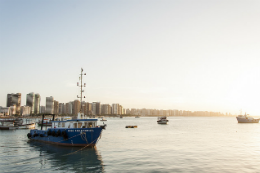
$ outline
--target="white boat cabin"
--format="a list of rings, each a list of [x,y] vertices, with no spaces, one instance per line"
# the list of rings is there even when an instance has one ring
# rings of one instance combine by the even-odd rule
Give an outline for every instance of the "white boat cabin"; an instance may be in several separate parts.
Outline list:
[[[77,119],[73,119],[70,117],[64,117],[62,120],[58,121],[52,121],[52,128],[92,128],[97,127],[97,119],[87,119],[87,116],[81,115],[79,114]]]

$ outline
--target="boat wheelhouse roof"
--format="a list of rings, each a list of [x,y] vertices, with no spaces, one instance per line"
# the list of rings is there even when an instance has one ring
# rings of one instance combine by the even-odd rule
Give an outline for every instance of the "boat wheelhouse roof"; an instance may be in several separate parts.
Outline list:
[[[72,122],[85,121],[98,121],[98,119],[76,119],[72,120],[60,121],[51,121],[54,122]]]

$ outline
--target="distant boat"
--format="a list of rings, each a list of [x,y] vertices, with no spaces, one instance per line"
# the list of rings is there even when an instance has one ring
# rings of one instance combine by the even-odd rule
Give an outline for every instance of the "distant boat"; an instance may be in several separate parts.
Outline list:
[[[18,126],[18,129],[35,129],[35,123],[26,123],[28,124],[23,124]]]
[[[256,119],[252,117],[247,116],[246,112],[245,115],[239,115],[236,117],[239,124],[240,123],[259,123],[259,121],[260,119]]]
[[[15,120],[0,120],[0,130],[14,130],[18,128],[19,127],[15,126]]]
[[[135,118],[140,118],[140,116],[135,116]]]
[[[103,117],[102,116],[100,121],[108,121]]]
[[[166,116],[162,116],[164,117],[158,117],[157,123],[160,124],[167,124],[169,120],[168,120]]]
[[[35,128],[35,124],[37,123],[33,122],[30,122],[31,120],[26,119],[26,123],[23,123],[18,125],[18,129],[34,129]]]

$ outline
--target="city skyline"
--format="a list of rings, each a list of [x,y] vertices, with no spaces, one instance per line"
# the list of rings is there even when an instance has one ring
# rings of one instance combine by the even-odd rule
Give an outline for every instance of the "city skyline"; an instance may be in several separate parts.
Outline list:
[[[29,112],[30,115],[37,114],[47,113],[59,115],[63,114],[64,115],[76,115],[80,110],[81,104],[79,99],[75,99],[74,101],[70,101],[65,103],[61,103],[55,99],[51,96],[46,98],[45,106],[40,106],[41,98],[41,94],[34,94],[34,92],[31,92],[26,95],[26,106],[21,104],[22,93],[11,93],[7,94],[7,100],[6,107],[0,105],[0,113],[10,115],[19,114],[17,115],[27,116]],[[223,112],[201,111],[180,110],[176,109],[165,109],[143,108],[126,108],[119,104],[115,103],[110,104],[98,102],[88,102],[82,101],[82,108],[85,115],[119,115],[123,114],[132,115],[153,116],[154,115],[158,116],[162,115],[167,116],[234,116],[229,112]]]
[[[77,85],[80,69],[83,68],[87,75],[84,77],[86,102],[119,103],[128,108],[139,108],[172,109],[196,111],[230,112],[234,114],[239,114],[241,109],[252,115],[260,115],[258,99],[260,95],[259,89],[260,59],[259,45],[260,33],[260,25],[258,21],[260,16],[259,1],[215,1],[211,2],[204,0],[197,2],[189,1],[108,1],[66,1],[61,2],[48,0],[41,2],[29,1],[10,1],[2,0],[0,4],[0,20],[1,24],[0,35],[0,56],[2,65],[0,69],[1,86],[0,95],[0,105],[6,106],[6,93],[20,93],[24,96],[31,92],[40,93],[43,98],[51,96],[63,103],[75,99],[79,92]],[[25,106],[25,97],[21,101]]]

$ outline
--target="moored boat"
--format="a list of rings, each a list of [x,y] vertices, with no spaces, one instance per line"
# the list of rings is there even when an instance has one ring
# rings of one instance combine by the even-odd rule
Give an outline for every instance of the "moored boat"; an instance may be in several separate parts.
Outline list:
[[[60,121],[52,121],[52,126],[46,130],[42,130],[34,129],[30,131],[31,132],[27,134],[27,137],[31,140],[39,141],[58,145],[69,146],[95,146],[99,139],[101,135],[102,130],[104,129],[106,125],[97,126],[97,119],[87,119],[87,117],[82,114],[79,113],[77,119],[66,120]]]
[[[103,117],[102,116],[100,121],[108,121]]]
[[[69,146],[73,146],[92,147],[96,145],[98,141],[101,137],[101,133],[106,126],[106,124],[102,125],[97,125],[98,119],[93,119],[87,118],[87,116],[82,113],[83,109],[81,104],[81,108],[78,114],[77,118],[70,119],[70,118],[58,120],[55,120],[55,114],[44,114],[42,117],[42,123],[44,120],[44,115],[52,115],[53,117],[51,123],[51,127],[46,130],[42,130],[43,126],[43,122],[40,130],[36,129],[31,130],[27,135],[28,138],[33,141],[37,141],[54,144],[58,145]],[[82,81],[83,69],[81,69],[81,86],[80,84],[81,90],[81,96],[77,98],[81,98],[81,102],[82,104],[82,91],[83,93],[82,86],[83,88]]]
[[[15,126],[15,120],[0,120],[0,130],[14,130],[18,128],[19,127]]]
[[[238,115],[236,118],[239,124],[240,123],[259,123],[259,119],[260,121],[259,117],[258,119],[248,116],[249,115],[245,113],[245,115]]]
[[[157,123],[160,124],[167,124],[169,120],[168,120],[166,116],[162,116],[164,117],[158,117]]]

